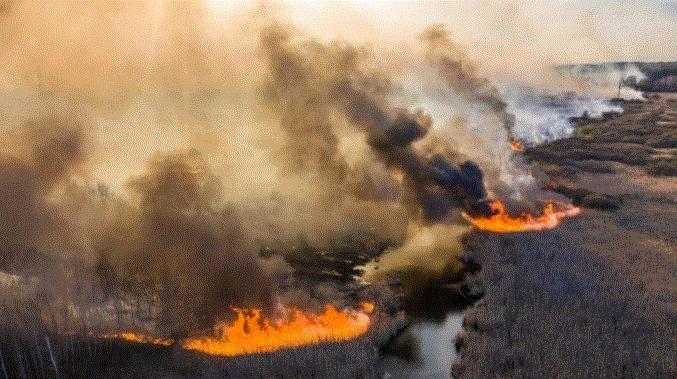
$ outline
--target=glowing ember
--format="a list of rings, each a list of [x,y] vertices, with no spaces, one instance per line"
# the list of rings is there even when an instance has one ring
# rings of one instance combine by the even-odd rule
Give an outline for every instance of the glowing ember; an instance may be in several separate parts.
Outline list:
[[[517,151],[521,151],[523,150],[523,146],[521,142],[518,140],[512,140],[511,142],[511,146],[512,150]]]
[[[168,346],[172,345],[174,342],[172,339],[154,338],[145,335],[133,333],[126,332],[126,333],[113,334],[103,335],[99,337],[105,338],[118,339],[122,339],[133,342],[155,344],[159,345]]]
[[[564,217],[574,216],[580,213],[580,208],[556,202],[548,202],[541,216],[533,216],[525,213],[517,217],[511,217],[506,211],[504,204],[498,200],[491,203],[490,208],[495,212],[494,216],[473,218],[463,213],[464,218],[478,229],[502,233],[530,231],[549,229],[555,228],[559,224],[559,220]]]
[[[361,305],[362,309],[364,312],[369,314],[372,313],[375,307],[376,306],[372,303],[368,302],[363,302],[359,305]]]

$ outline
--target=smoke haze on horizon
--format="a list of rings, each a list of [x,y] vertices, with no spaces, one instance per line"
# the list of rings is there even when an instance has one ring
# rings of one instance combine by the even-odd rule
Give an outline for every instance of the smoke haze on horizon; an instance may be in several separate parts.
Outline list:
[[[507,70],[527,64],[541,63],[545,65],[580,63],[598,63],[610,61],[664,61],[677,60],[676,41],[669,37],[677,21],[677,2],[671,1],[578,0],[564,1],[500,1],[480,2],[479,1],[369,1],[323,2],[289,1],[280,7],[289,11],[292,20],[311,34],[329,39],[338,38],[350,40],[354,37],[364,41],[373,38],[388,39],[392,42],[407,41],[431,24],[443,24],[450,30],[452,38],[466,48],[469,55],[486,69]],[[353,30],[356,23],[363,24],[362,30]],[[346,15],[336,23],[336,14]]]

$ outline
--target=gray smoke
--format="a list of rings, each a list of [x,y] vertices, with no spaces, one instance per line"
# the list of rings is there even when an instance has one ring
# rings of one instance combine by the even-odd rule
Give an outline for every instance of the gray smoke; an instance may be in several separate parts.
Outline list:
[[[282,27],[274,27],[262,33],[262,46],[265,51],[271,78],[265,89],[281,114],[281,122],[287,138],[285,154],[293,157],[292,161],[315,162],[323,176],[336,186],[345,188],[346,164],[337,153],[339,127],[330,123],[332,112],[338,111],[348,121],[349,126],[363,133],[377,160],[389,168],[404,175],[405,205],[413,215],[421,212],[425,221],[444,219],[451,207],[464,207],[475,214],[479,208],[478,202],[486,196],[482,172],[475,163],[466,162],[457,167],[442,154],[424,157],[410,145],[425,136],[431,125],[431,120],[422,114],[390,108],[379,94],[382,90],[381,81],[374,82],[375,76],[360,70],[360,51],[348,45],[335,44],[326,46],[313,42],[298,46],[291,44],[289,36]]]

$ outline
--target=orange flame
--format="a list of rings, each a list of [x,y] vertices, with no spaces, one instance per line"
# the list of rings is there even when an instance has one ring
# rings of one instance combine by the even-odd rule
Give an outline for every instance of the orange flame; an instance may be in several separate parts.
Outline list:
[[[505,233],[542,230],[555,228],[559,224],[559,220],[564,217],[574,216],[580,213],[580,208],[565,204],[553,201],[548,203],[541,216],[534,216],[525,213],[517,217],[511,217],[507,212],[504,204],[500,201],[496,200],[489,205],[492,210],[497,213],[489,217],[484,217],[472,218],[463,212],[463,216],[467,221],[479,229],[494,232]]]
[[[108,334],[99,336],[103,338],[118,339],[122,339],[133,342],[154,344],[166,346],[171,346],[175,341],[171,339],[157,338],[150,337],[145,335],[128,332],[123,333],[115,334]]]
[[[523,149],[523,147],[522,142],[516,139],[511,141],[511,147],[513,151],[522,151]]]
[[[373,303],[364,301],[360,303],[361,306],[363,311],[368,314],[371,314],[375,308],[375,306]]]
[[[214,355],[233,356],[238,355],[273,351],[286,348],[331,341],[349,340],[365,333],[370,325],[370,318],[363,312],[341,312],[329,304],[322,314],[316,315],[307,314],[299,310],[291,309],[291,318],[287,321],[272,322],[261,317],[261,311],[257,309],[248,310],[234,309],[238,315],[237,320],[229,325],[220,324],[216,327],[220,335],[219,339],[208,337],[192,338],[184,341],[182,346],[187,349],[195,350]]]
[[[357,337],[365,333],[369,327],[371,321],[368,314],[374,310],[374,304],[369,302],[361,302],[362,311],[339,311],[331,305],[326,306],[324,312],[318,315],[313,315],[296,309],[286,310],[292,316],[286,321],[279,320],[271,321],[261,317],[261,309],[233,309],[237,314],[237,318],[231,325],[221,324],[215,326],[220,335],[219,339],[210,337],[194,337],[181,341],[182,348],[198,351],[212,355],[232,356],[275,351],[280,349],[295,347],[323,342],[349,340]],[[134,342],[155,344],[169,346],[173,344],[175,340],[150,337],[142,334],[130,333],[118,333],[99,336],[103,338],[116,338]]]

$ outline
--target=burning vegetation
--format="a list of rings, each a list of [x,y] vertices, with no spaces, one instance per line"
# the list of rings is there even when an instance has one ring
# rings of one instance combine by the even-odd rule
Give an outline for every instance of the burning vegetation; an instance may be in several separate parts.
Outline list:
[[[229,356],[273,351],[323,342],[332,342],[349,340],[357,337],[367,332],[370,322],[368,315],[361,311],[338,311],[331,305],[327,305],[322,313],[315,315],[296,309],[284,310],[286,317],[275,320],[263,319],[259,309],[248,310],[240,309],[233,309],[237,314],[237,320],[231,324],[220,323],[215,326],[216,331],[216,338],[206,337],[189,339],[183,342],[182,346],[187,349],[200,351],[208,354]]]
[[[522,232],[543,230],[556,228],[562,218],[574,216],[580,214],[580,208],[559,202],[549,201],[545,203],[542,214],[535,216],[525,213],[516,216],[512,216],[507,212],[504,204],[499,200],[495,200],[488,205],[494,213],[492,216],[473,218],[464,213],[466,220],[478,229],[483,230],[500,233]]]
[[[333,305],[327,305],[322,313],[316,314],[296,309],[277,309],[281,314],[272,319],[263,316],[261,309],[231,309],[237,314],[237,319],[231,323],[220,322],[215,325],[215,337],[193,337],[179,341],[181,347],[211,355],[224,356],[233,356],[269,352],[312,344],[350,340],[366,333],[370,325],[369,313],[373,311],[373,304],[364,302],[361,310],[345,309],[339,312]],[[175,343],[173,339],[154,338],[141,334],[127,332],[118,334],[104,335],[99,337],[121,339],[132,342],[146,343],[169,346]]]
[[[2,321],[11,328],[36,329],[60,335],[76,334],[162,346],[176,345],[211,355],[232,356],[276,351],[311,344],[357,339],[374,326],[375,314],[396,314],[371,303],[381,301],[362,295],[311,296],[308,284],[295,281],[293,268],[279,255],[262,255],[261,251],[327,243],[349,234],[368,233],[385,244],[375,255],[390,247],[390,269],[408,269],[428,251],[433,251],[442,271],[456,258],[468,223],[484,231],[507,232],[553,229],[561,218],[578,214],[578,209],[559,202],[541,203],[541,215],[508,216],[502,201],[533,203],[546,194],[535,184],[514,189],[503,177],[532,177],[519,162],[519,140],[510,144],[513,121],[499,93],[441,26],[428,27],[420,36],[418,49],[405,71],[433,73],[433,90],[446,102],[479,117],[480,122],[465,114],[448,123],[407,102],[396,101],[399,76],[378,64],[379,55],[369,49],[340,42],[323,43],[303,36],[296,29],[265,13],[248,16],[248,24],[231,31],[232,44],[219,51],[207,30],[203,6],[186,3],[96,5],[93,15],[72,5],[13,2],[1,8],[0,32],[13,36],[2,48],[19,56],[43,43],[45,51],[18,65],[12,99],[2,99],[0,170],[0,269],[32,280],[33,300],[26,300],[26,311],[4,298]],[[63,14],[76,13],[78,22],[97,20],[102,30],[82,30],[63,47],[63,55],[53,51],[53,35],[40,42],[33,41],[33,25],[42,20],[41,5],[56,15],[55,25],[65,24]],[[104,48],[121,39],[127,26],[137,38],[148,27],[155,35],[150,54],[146,45],[130,45],[114,53]],[[489,201],[502,185],[522,194],[521,198]],[[125,152],[133,139],[142,141],[133,166]],[[104,167],[123,177],[116,185],[102,183]],[[218,118],[223,108],[240,110],[232,119]],[[480,137],[460,128],[476,122]],[[166,137],[156,151],[148,151],[160,136]],[[153,25],[145,25],[145,14],[157,17]],[[363,262],[344,259],[351,268]],[[77,46],[83,56],[68,55]],[[22,16],[37,20],[22,25]],[[146,111],[153,128],[144,124]],[[238,47],[240,39],[252,44]]]
[[[165,346],[170,346],[175,342],[171,339],[161,338],[153,338],[145,335],[128,332],[123,333],[115,334],[106,334],[98,336],[99,337],[107,339],[122,339],[127,341],[140,343],[153,344]]]

